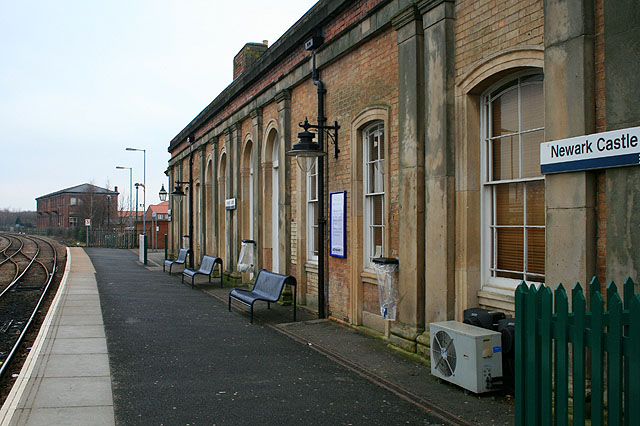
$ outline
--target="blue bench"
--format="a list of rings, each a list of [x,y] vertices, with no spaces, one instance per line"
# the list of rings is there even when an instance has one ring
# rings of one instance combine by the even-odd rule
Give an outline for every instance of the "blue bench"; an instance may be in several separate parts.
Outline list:
[[[189,252],[189,250],[185,248],[179,250],[178,256],[176,260],[164,260],[163,269],[163,271],[165,271],[165,267],[169,265],[169,274],[171,274],[172,266],[175,264],[180,264],[184,265],[186,261],[187,256]]]
[[[245,305],[250,307],[250,322],[253,322],[253,306],[255,302],[259,300],[266,301],[269,309],[271,302],[277,302],[280,297],[286,283],[294,287],[293,303],[293,320],[296,321],[296,290],[297,284],[296,279],[292,276],[287,276],[268,271],[263,269],[259,271],[252,289],[250,290],[235,288],[229,293],[229,301],[228,308],[231,312],[231,299],[235,300]]]
[[[196,275],[207,275],[209,278],[209,284],[211,281],[211,275],[216,264],[219,265],[221,288],[223,285],[223,263],[222,259],[215,257],[204,255],[201,263],[199,269],[195,270],[189,268],[185,268],[183,272],[181,281],[184,283],[184,277],[187,276],[191,278],[191,283],[193,289],[194,286],[194,280]]]

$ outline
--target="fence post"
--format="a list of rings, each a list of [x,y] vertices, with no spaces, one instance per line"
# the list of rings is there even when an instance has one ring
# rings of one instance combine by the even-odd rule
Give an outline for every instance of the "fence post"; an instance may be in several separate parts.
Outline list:
[[[566,291],[561,283],[556,287],[555,296],[556,327],[555,376],[556,385],[555,390],[555,424],[558,426],[568,426],[568,378],[569,374],[568,351],[568,330],[569,326],[568,305],[568,297]]]
[[[525,335],[528,331],[526,328],[526,323],[524,319],[526,314],[525,298],[528,293],[528,288],[524,280],[517,288],[515,292],[515,305],[516,309],[515,324],[515,426],[524,426],[526,413],[524,404],[525,398],[525,367],[524,363],[525,345]]]
[[[540,325],[540,371],[540,379],[539,383],[540,387],[540,425],[545,426],[551,426],[552,422],[552,337],[551,329],[552,325],[552,305],[553,295],[551,289],[546,286],[541,286],[538,292],[538,298]]]
[[[604,399],[604,344],[603,340],[604,330],[604,302],[602,298],[600,281],[594,277],[591,281],[589,290],[590,292],[590,301],[591,325],[590,329],[591,379],[591,420],[593,426],[598,426],[603,424]]]
[[[630,426],[629,417],[629,410],[631,409],[630,402],[630,371],[629,366],[631,358],[629,350],[625,351],[623,384],[624,388],[623,395],[624,422],[624,426]],[[623,290],[624,296],[624,309],[629,310],[634,296],[635,284],[629,276],[625,281]],[[623,332],[624,338],[629,342],[629,327],[628,325],[624,327]]]
[[[622,412],[623,408],[622,399],[622,382],[623,378],[622,363],[623,358],[622,351],[622,301],[618,293],[617,288],[613,281],[607,286],[607,311],[609,315],[608,332],[607,357],[607,387],[608,425],[622,425]]]
[[[573,337],[573,411],[574,425],[585,425],[585,378],[586,374],[585,357],[585,325],[586,301],[580,284],[576,283],[572,290],[572,303],[574,319]]]
[[[640,362],[637,362],[640,358],[640,296],[634,295],[629,303],[630,307],[629,350],[629,359],[636,361],[629,363],[629,377],[635,377],[635,380],[630,380],[629,387],[630,394],[637,398],[640,393],[640,380],[637,379],[640,377]],[[640,425],[640,404],[636,403],[629,406],[625,417],[629,416],[629,425]]]

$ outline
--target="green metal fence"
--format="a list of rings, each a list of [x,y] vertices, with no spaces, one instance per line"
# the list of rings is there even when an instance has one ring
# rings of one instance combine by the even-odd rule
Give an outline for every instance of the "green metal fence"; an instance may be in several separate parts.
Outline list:
[[[608,285],[606,291],[606,311],[599,281],[594,278],[589,286],[589,299],[588,304],[580,284],[576,284],[571,291],[572,312],[569,312],[569,299],[561,283],[553,293],[549,287],[529,286],[523,282],[516,290],[516,314],[515,397],[516,425],[612,425],[640,426],[640,296],[634,293],[634,283],[629,277],[624,284],[624,305],[614,282]]]

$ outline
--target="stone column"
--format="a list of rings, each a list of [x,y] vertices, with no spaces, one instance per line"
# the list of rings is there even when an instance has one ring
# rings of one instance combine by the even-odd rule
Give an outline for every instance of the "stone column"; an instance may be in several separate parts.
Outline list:
[[[261,108],[257,108],[250,113],[252,121],[252,137],[254,142],[253,153],[253,161],[251,165],[254,174],[253,177],[253,211],[249,213],[253,222],[254,238],[256,242],[255,261],[254,269],[257,274],[262,264],[262,251],[258,244],[262,244],[264,239],[263,235],[261,209],[263,197],[263,192],[261,189],[261,177],[262,173],[260,173],[261,156],[263,141],[263,117]]]
[[[218,204],[218,138],[214,137],[212,140],[212,180],[211,185],[212,189],[209,195],[212,201],[211,204],[212,209],[211,216],[212,221],[211,224],[212,228],[211,237],[213,242],[218,242],[220,238],[218,224],[219,219]],[[219,256],[214,243],[212,246],[213,251],[212,256]]]
[[[279,182],[279,210],[278,219],[279,236],[278,247],[273,249],[279,251],[279,272],[287,275],[291,274],[291,231],[291,188],[290,181],[286,178],[291,176],[290,158],[286,157],[286,152],[291,149],[291,130],[290,126],[291,118],[291,96],[289,90],[283,90],[276,95],[276,99],[278,110],[278,133],[280,148],[278,161],[280,165],[279,173],[280,177]]]
[[[399,203],[402,207],[399,212],[399,239],[402,243],[399,248],[399,277],[398,282],[400,297],[398,308],[398,322],[391,330],[391,342],[414,353],[416,349],[415,339],[424,329],[424,300],[425,295],[424,280],[425,275],[424,264],[425,233],[424,220],[425,173],[424,166],[424,48],[422,22],[418,9],[412,5],[392,16],[392,23],[397,33],[399,77],[398,85],[399,95],[398,115],[399,139]]]
[[[544,81],[545,103],[545,139],[549,141],[593,133],[595,129],[594,44],[594,9],[593,0],[544,0],[545,77]],[[584,285],[589,282],[595,273],[596,253],[595,179],[593,172],[575,172],[547,175],[545,189],[546,217],[546,249],[545,280],[548,285],[554,286],[561,282],[569,286],[578,281]]]
[[[225,190],[224,199],[232,198],[233,190],[233,160],[235,156],[233,154],[233,128],[229,126],[224,132],[227,159],[226,163],[225,178]],[[224,263],[226,271],[230,272],[234,270],[233,249],[233,232],[232,228],[233,224],[233,210],[224,210],[224,228],[225,256]]]
[[[426,0],[418,3],[422,18],[424,34],[425,92],[425,297],[425,323],[453,319],[455,314],[455,178],[454,155],[454,77],[454,2],[450,0]]]
[[[640,60],[640,5],[637,0],[619,0],[615,2],[604,1],[604,43],[606,122],[606,130],[610,131],[624,128],[640,126],[640,109],[637,104],[640,97],[640,75],[637,71],[637,65]],[[636,292],[640,291],[640,217],[637,208],[640,197],[640,167],[630,167],[606,169],[606,280],[615,280],[619,287],[629,275],[636,282]]]
[[[205,179],[206,169],[205,171],[206,163],[206,143],[204,143],[199,147],[200,153],[200,194],[201,201],[199,205],[200,213],[200,237],[201,256],[204,254],[211,254],[206,252],[206,243],[207,239],[206,224],[206,218],[207,214],[206,209],[206,190]]]

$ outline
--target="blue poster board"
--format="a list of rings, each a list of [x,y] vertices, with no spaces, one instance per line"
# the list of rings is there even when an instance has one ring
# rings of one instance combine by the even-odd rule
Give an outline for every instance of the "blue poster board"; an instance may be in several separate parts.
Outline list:
[[[346,191],[330,192],[330,257],[346,258]]]

